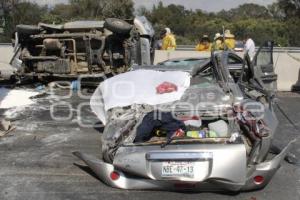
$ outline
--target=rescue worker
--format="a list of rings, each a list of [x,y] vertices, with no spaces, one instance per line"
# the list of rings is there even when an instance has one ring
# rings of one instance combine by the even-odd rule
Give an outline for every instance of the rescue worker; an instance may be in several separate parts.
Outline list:
[[[225,40],[224,42],[226,46],[228,49],[232,49],[232,51],[235,47],[235,41],[236,43],[235,38],[236,37],[232,34],[231,34],[230,30],[226,29],[228,30],[225,30],[224,36]]]
[[[162,40],[162,50],[175,50],[176,48],[176,41],[175,37],[171,32],[170,28],[165,28],[165,29],[164,33],[165,32],[164,36]]]
[[[214,39],[214,41],[212,45],[212,50],[224,50],[224,44],[222,35],[220,33],[216,33]]]
[[[196,48],[195,46],[196,51],[211,51],[211,47],[212,45],[209,39],[208,35],[203,35],[203,36],[200,41],[199,44],[197,44]]]

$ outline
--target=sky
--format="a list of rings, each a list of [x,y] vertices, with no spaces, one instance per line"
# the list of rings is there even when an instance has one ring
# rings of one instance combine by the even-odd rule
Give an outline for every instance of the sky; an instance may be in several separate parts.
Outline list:
[[[161,1],[165,4],[163,5],[174,4],[179,4],[184,6],[189,9],[201,9],[210,12],[215,12],[219,11],[223,9],[227,10],[238,6],[239,5],[246,3],[254,3],[262,5],[267,5],[271,4],[277,0],[163,0]],[[138,8],[142,6],[146,7],[147,8],[152,8],[153,4],[157,4],[157,3],[162,0],[133,0],[135,3],[135,7]],[[30,0],[41,4],[48,4],[53,5],[57,3],[66,3],[69,1],[67,0]]]

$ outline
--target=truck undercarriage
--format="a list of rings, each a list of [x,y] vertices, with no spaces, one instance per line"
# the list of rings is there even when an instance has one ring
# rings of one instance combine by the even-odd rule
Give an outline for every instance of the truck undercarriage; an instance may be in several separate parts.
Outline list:
[[[150,64],[154,57],[154,53],[151,48],[153,44],[153,37],[154,33],[151,24],[143,17],[137,17],[129,22],[119,19],[109,18],[104,21],[79,21],[71,22],[61,25],[52,25],[40,23],[38,26],[24,25],[18,25],[14,40],[15,50],[15,55],[12,62],[18,69],[18,75],[36,77],[39,79],[52,77],[69,78],[76,78],[81,75],[104,74],[116,74],[126,72],[133,64]]]

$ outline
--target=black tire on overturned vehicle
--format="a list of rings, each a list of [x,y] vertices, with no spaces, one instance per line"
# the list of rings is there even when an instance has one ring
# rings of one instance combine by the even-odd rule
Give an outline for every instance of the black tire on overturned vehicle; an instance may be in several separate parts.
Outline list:
[[[19,34],[24,35],[30,35],[37,34],[41,32],[41,30],[38,26],[30,25],[25,25],[21,24],[16,26],[16,30]]]
[[[109,18],[105,19],[104,27],[113,32],[113,33],[122,34],[127,34],[131,31],[132,27],[132,25],[131,25],[125,21],[120,19],[114,18]]]

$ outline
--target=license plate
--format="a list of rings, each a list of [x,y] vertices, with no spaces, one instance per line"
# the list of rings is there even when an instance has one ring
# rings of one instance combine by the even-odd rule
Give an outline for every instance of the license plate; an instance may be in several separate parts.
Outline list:
[[[181,177],[194,178],[195,163],[193,162],[163,162],[162,165],[162,177]]]

